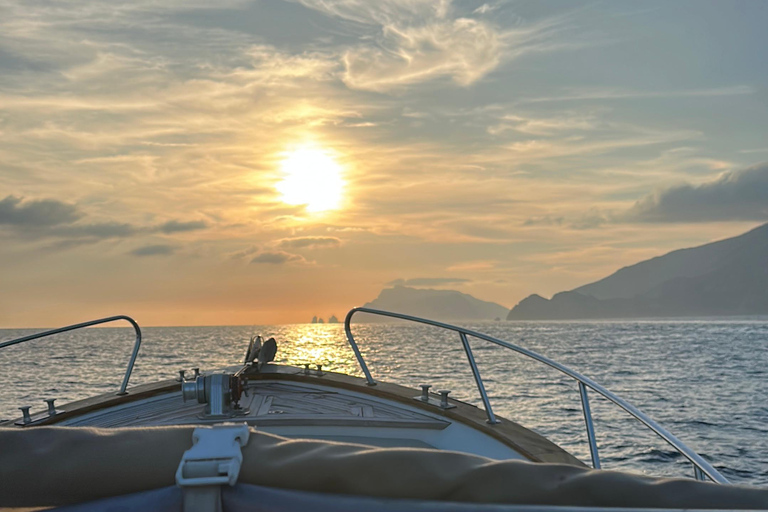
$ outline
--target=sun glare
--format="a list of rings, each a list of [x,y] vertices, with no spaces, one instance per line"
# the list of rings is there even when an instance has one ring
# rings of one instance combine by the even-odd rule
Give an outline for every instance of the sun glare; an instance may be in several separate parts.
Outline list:
[[[304,147],[289,152],[281,163],[283,179],[276,187],[282,196],[282,201],[291,205],[306,205],[306,210],[310,212],[322,212],[339,208],[345,183],[342,177],[342,168],[327,151],[311,147]]]

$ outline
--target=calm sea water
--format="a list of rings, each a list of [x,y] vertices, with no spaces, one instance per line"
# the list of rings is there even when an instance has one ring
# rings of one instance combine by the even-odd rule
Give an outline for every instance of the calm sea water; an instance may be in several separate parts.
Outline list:
[[[519,323],[493,322],[464,325],[546,355],[596,380],[640,408],[705,457],[733,483],[768,486],[768,319],[745,321],[541,322]],[[33,410],[45,408],[42,398],[57,397],[60,404],[118,388],[134,340],[131,329],[109,328],[69,333],[0,350],[0,418],[17,417],[19,405],[33,405]],[[130,385],[174,377],[180,368],[214,369],[241,361],[250,334],[275,335],[279,345],[277,361],[296,364],[319,363],[329,370],[361,375],[340,324],[266,326],[146,328],[142,347]],[[470,340],[496,413],[542,433],[587,462],[589,458],[577,387],[572,381],[543,365],[478,340]],[[358,324],[353,330],[376,378],[416,387],[423,382],[450,389],[457,398],[481,405],[458,337],[430,327],[401,324]],[[672,476],[691,476],[692,470],[686,460],[612,404],[590,394],[603,467]],[[34,332],[26,330],[0,330],[0,341]]]

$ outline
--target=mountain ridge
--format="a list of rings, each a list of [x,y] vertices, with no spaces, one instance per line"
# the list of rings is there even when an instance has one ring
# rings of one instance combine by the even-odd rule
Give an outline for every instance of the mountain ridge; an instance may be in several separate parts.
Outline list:
[[[508,308],[495,303],[478,299],[468,294],[453,290],[443,290],[420,288],[414,288],[401,285],[396,285],[391,288],[383,288],[378,297],[363,306],[375,309],[379,309],[438,320],[489,320],[505,318],[508,312]]]
[[[607,277],[571,290],[557,293],[550,300],[535,294],[522,300],[507,315],[508,320],[631,318],[690,316],[720,316],[768,314],[768,224],[763,224],[741,235],[691,248],[680,249],[620,269]]]

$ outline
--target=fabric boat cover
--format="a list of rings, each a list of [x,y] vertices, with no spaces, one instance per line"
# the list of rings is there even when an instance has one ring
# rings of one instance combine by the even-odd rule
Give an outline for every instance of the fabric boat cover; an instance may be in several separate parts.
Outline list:
[[[238,481],[273,488],[383,498],[505,504],[604,507],[715,509],[768,509],[768,489],[721,485],[685,479],[659,479],[605,470],[594,470],[561,464],[537,464],[520,461],[501,461],[455,452],[407,448],[374,448],[363,445],[313,440],[293,439],[253,431],[243,451],[243,463]],[[22,429],[0,429],[0,507],[25,507],[58,506],[172,486],[182,454],[191,446],[194,426],[103,429],[60,427],[41,427]]]

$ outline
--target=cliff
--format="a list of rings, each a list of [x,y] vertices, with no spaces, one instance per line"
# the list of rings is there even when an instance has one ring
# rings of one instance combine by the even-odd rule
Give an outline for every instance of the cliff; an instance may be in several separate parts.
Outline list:
[[[515,306],[507,316],[507,320],[628,318],[652,317],[768,315],[768,223],[739,236],[697,247],[679,250],[626,267],[605,278],[569,291],[556,294],[549,300],[537,295],[531,295]]]

